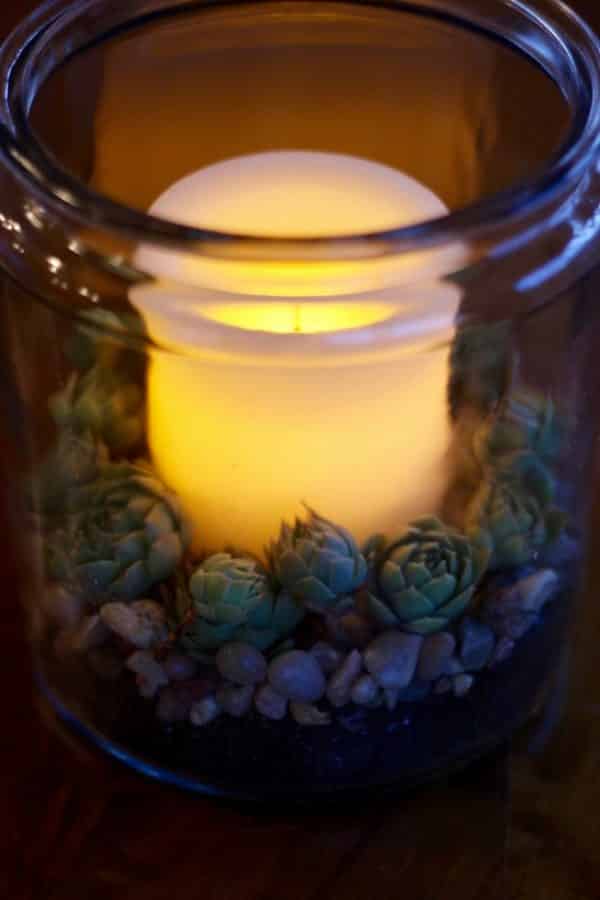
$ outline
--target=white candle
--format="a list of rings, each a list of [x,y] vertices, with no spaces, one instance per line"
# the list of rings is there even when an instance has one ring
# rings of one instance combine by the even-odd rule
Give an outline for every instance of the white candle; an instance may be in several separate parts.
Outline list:
[[[196,548],[213,551],[230,545],[260,554],[265,544],[278,533],[280,522],[302,512],[303,503],[350,529],[360,541],[375,531],[395,532],[414,517],[436,511],[444,489],[449,430],[446,399],[448,343],[459,298],[455,288],[437,283],[413,295],[412,310],[399,302],[393,284],[434,275],[417,253],[390,260],[303,263],[204,259],[143,247],[136,256],[139,267],[159,277],[154,286],[134,288],[131,301],[142,311],[154,341],[173,350],[154,353],[148,376],[148,436],[153,459],[164,480],[177,492],[194,527]],[[430,190],[402,173],[364,160],[330,154],[283,152],[237,158],[201,170],[172,185],[153,205],[151,213],[181,222],[232,233],[295,238],[361,234],[435,218],[447,210]]]

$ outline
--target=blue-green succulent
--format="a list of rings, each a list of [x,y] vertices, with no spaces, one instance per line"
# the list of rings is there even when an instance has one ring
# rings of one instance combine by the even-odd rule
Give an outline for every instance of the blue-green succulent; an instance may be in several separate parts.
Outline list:
[[[387,545],[375,559],[374,580],[367,601],[370,613],[381,628],[397,628],[419,634],[430,634],[444,629],[453,621],[465,613],[472,603],[476,588],[487,567],[489,556],[486,546],[480,540],[472,540],[433,517],[416,520],[403,536]]]
[[[297,519],[293,526],[283,523],[278,539],[270,544],[268,556],[273,573],[281,585],[296,599],[312,610],[319,612],[328,612],[334,609],[338,601],[364,584],[367,576],[367,562],[349,531],[310,511],[306,521]]]
[[[511,455],[509,464],[497,470],[483,483],[471,504],[467,514],[467,529],[476,539],[485,543],[490,550],[490,568],[498,569],[527,564],[535,559],[537,554],[557,539],[567,523],[567,515],[554,504],[556,488],[555,481],[548,469],[535,454],[525,452]]]
[[[72,489],[66,497],[67,515],[64,525],[49,536],[47,548],[48,565],[52,576],[80,585],[93,596],[133,600],[142,596],[151,588],[171,576],[182,559],[189,540],[189,534],[177,498],[143,465],[124,464],[104,466],[93,481]]]
[[[191,575],[188,591],[180,586],[176,604],[176,625],[180,630],[180,643],[190,654],[202,657],[219,649],[222,645],[232,641],[241,641],[251,644],[261,650],[267,649],[290,634],[303,618],[305,610],[284,591],[276,594],[271,587],[267,574],[254,559],[247,557],[235,557],[227,553],[218,553],[205,560]]]

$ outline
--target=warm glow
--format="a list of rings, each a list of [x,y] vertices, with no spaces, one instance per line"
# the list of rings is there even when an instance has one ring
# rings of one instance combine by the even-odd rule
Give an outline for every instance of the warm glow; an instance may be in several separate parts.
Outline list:
[[[374,324],[390,317],[394,312],[394,308],[383,304],[347,304],[325,303],[286,304],[273,302],[264,304],[248,303],[209,305],[198,310],[208,319],[227,325],[250,331],[259,331],[277,334],[307,334],[328,333],[359,328]]]
[[[437,510],[445,484],[445,459],[449,442],[446,395],[448,346],[459,296],[457,288],[436,285],[422,303],[424,317],[435,308],[439,328],[427,346],[414,353],[410,331],[401,332],[402,309],[367,294],[337,302],[312,299],[351,293],[349,287],[364,286],[366,268],[382,263],[314,264],[210,261],[142,247],[136,262],[149,273],[200,286],[188,296],[167,280],[132,289],[131,300],[144,313],[150,334],[158,342],[183,352],[155,352],[148,374],[148,437],[154,461],[163,478],[178,494],[195,530],[195,548],[207,551],[232,546],[259,554],[278,532],[281,521],[302,513],[303,502],[352,530],[360,541],[376,530],[394,533],[414,517]],[[153,206],[152,213],[197,225],[258,235],[330,235],[358,233],[443,215],[446,208],[428,189],[401,173],[351,157],[295,152],[246,157],[201,170],[172,186]],[[394,316],[396,343],[386,343],[386,320]],[[404,270],[417,269],[423,262],[410,254],[402,259]],[[336,341],[356,329],[357,340]],[[214,291],[216,270],[218,283],[230,296]],[[243,295],[263,293],[263,299],[245,300]]]
[[[372,161],[334,154],[295,151],[254,154],[214,164],[183,178],[170,187],[151,207],[152,214],[188,225],[232,235],[288,239],[358,237],[418,223],[444,215],[448,211],[437,196],[410,176]],[[324,252],[324,258],[300,262],[284,258],[257,259],[241,258],[232,249],[233,259],[142,248],[138,256],[139,267],[159,276],[202,288],[243,295],[271,297],[306,298],[375,291],[396,284],[400,280],[432,273],[425,253],[382,257],[375,246],[367,243],[362,248],[367,258],[329,259],[337,254],[334,248]],[[219,254],[229,253],[227,242],[216,249]]]

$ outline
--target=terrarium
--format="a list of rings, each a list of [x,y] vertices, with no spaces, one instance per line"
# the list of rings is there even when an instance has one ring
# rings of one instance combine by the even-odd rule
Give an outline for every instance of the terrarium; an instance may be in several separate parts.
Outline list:
[[[561,660],[583,565],[597,396],[593,350],[600,317],[596,295],[600,48],[591,31],[559,2],[492,0],[385,2],[192,2],[49,2],[10,36],[1,53],[0,222],[4,316],[25,425],[23,523],[32,562],[27,605],[40,694],[66,725],[142,772],[197,790],[243,796],[311,796],[388,785],[408,786],[459,767],[499,746],[543,709]]]

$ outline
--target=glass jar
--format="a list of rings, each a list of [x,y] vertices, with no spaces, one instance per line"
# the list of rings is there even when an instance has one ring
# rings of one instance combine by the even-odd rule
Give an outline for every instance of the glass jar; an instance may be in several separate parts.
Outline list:
[[[61,721],[146,775],[201,791],[243,796],[312,796],[386,785],[408,786],[464,765],[504,742],[542,709],[560,665],[584,556],[598,376],[593,355],[600,315],[597,302],[600,46],[590,30],[556,0],[517,4],[503,0],[416,0],[412,3],[290,2],[226,3],[90,0],[47,3],[9,38],[1,53],[0,226],[5,332],[23,412],[23,525],[32,561],[28,609],[40,690]]]

